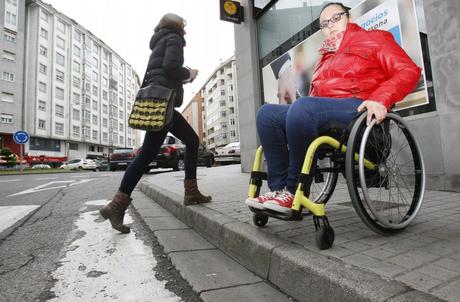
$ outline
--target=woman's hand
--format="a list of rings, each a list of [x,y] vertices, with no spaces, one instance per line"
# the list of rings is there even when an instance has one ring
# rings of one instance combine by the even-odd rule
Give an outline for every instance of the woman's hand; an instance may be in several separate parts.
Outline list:
[[[363,101],[361,105],[357,108],[358,112],[361,112],[367,109],[367,120],[366,124],[369,125],[373,116],[375,117],[377,124],[381,123],[386,117],[388,112],[386,107],[382,104],[376,101],[368,100],[364,101]]]
[[[191,82],[196,78],[198,74],[198,70],[196,69],[190,69],[190,82]]]

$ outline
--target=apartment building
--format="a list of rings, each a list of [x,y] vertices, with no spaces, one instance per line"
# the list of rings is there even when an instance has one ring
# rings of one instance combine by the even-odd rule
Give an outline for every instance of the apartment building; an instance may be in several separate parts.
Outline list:
[[[23,107],[23,83],[25,27],[25,0],[0,0],[0,32],[1,36],[0,45],[0,149],[7,146],[14,152],[19,154],[19,145],[15,144],[12,138],[12,134],[17,131],[22,129],[23,125],[22,113]]]
[[[205,142],[206,134],[204,127],[205,121],[204,123],[205,118],[204,101],[204,91],[205,90],[201,89],[193,98],[187,106],[183,109],[182,114],[183,116],[192,127],[195,131],[199,137],[200,144]]]
[[[238,103],[236,99],[237,94],[235,57],[233,56],[220,64],[208,79],[203,86],[205,109],[205,123],[204,127],[206,134],[206,145],[209,149],[214,150],[218,147],[225,145],[229,143],[239,141]]]
[[[79,158],[94,158],[106,156],[115,148],[136,147],[140,145],[139,131],[128,128],[127,121],[139,84],[138,76],[129,64],[100,39],[69,17],[59,12],[50,5],[38,0],[28,0],[25,6],[25,36],[26,44],[24,56],[24,80],[18,81],[18,86],[22,85],[23,97],[16,101],[23,104],[22,118],[23,122],[21,128],[31,134],[30,143],[26,145],[26,152],[32,156],[46,155],[56,157]],[[15,0],[5,0],[10,3]]]

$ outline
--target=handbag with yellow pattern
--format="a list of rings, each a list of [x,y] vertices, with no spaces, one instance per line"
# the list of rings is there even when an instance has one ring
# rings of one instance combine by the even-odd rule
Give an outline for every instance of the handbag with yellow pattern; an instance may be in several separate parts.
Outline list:
[[[175,99],[175,91],[176,90],[156,85],[149,85],[142,88],[138,91],[133,107],[132,111],[129,117],[128,124],[132,128],[148,131],[166,131],[170,129],[172,122]]]

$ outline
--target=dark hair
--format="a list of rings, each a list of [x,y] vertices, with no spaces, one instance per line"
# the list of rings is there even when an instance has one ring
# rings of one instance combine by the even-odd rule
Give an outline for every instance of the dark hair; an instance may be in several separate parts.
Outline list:
[[[185,28],[186,22],[183,18],[178,15],[171,13],[166,13],[160,20],[158,24],[153,31],[157,32],[162,28],[166,28],[173,29],[177,31],[182,35],[186,34],[185,33],[184,26]]]
[[[340,6],[347,14],[347,16],[349,16],[349,12],[350,8],[345,6],[345,5],[340,2],[330,2],[326,4],[322,7],[322,8],[319,14],[318,18],[325,9],[330,6],[335,5]]]

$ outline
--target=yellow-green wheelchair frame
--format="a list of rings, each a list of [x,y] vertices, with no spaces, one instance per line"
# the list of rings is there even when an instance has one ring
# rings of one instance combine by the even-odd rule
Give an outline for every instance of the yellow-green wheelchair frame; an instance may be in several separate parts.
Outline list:
[[[316,203],[309,199],[304,193],[303,183],[299,180],[297,187],[293,203],[291,208],[293,211],[291,216],[287,216],[282,214],[277,214],[263,210],[251,209],[254,213],[269,216],[286,220],[299,220],[301,215],[301,207],[306,208],[313,216],[315,227],[317,231],[317,243],[320,249],[326,249],[333,245],[334,238],[334,234],[333,230],[330,226],[326,215],[324,203]],[[320,136],[313,141],[308,148],[306,154],[300,174],[307,177],[310,173],[315,154],[319,147],[323,145],[328,145],[341,152],[346,154],[347,147],[341,144],[335,139],[329,136]],[[262,183],[251,176],[248,195],[249,198],[254,198],[258,196]],[[252,171],[256,173],[261,172],[263,157],[263,149],[261,145],[257,150],[254,161]],[[364,165],[367,169],[372,170],[376,169],[376,164],[364,158]],[[354,158],[357,163],[359,159],[359,155],[355,153]]]

